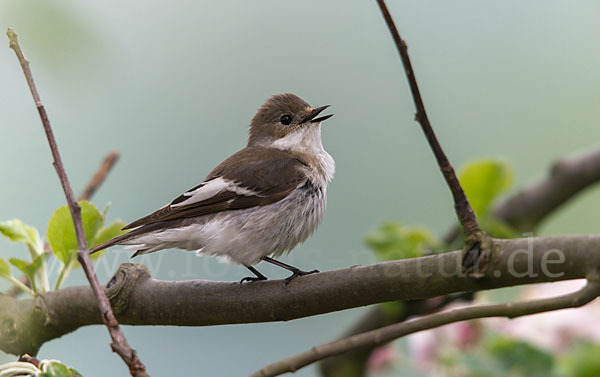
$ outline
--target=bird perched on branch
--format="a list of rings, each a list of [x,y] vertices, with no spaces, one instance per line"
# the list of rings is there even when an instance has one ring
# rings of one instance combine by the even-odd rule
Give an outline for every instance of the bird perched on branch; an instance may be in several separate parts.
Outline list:
[[[92,249],[92,253],[114,245],[125,245],[127,249],[136,250],[132,257],[169,248],[193,250],[200,254],[219,256],[232,262],[246,266],[255,276],[241,279],[245,281],[267,280],[253,265],[265,261],[290,270],[293,274],[286,279],[286,283],[298,276],[319,271],[307,272],[274,259],[304,241],[315,231],[325,212],[327,186],[333,176],[335,167],[334,160],[323,148],[321,138],[321,123],[333,114],[318,117],[328,106],[314,108],[294,94],[279,94],[268,99],[259,109],[251,121],[247,146],[222,162],[197,186],[185,192],[170,203],[125,227],[132,230]]]

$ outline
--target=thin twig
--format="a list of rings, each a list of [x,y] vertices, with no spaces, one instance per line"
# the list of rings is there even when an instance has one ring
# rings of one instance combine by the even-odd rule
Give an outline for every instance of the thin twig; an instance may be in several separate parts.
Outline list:
[[[479,230],[479,228],[476,217],[457,178],[454,170],[437,139],[428,118],[412,66],[409,55],[406,42],[402,39],[388,10],[384,0],[376,0],[379,6],[400,55],[409,85],[416,109],[415,119],[420,125],[434,154],[440,169],[453,196],[455,209],[460,223],[465,231],[466,235],[475,235]]]
[[[114,352],[120,355],[129,368],[131,376],[148,376],[143,365],[137,356],[136,352],[129,346],[112,311],[110,303],[101,286],[93,269],[87,246],[81,218],[81,211],[67,177],[53,132],[45,109],[42,103],[29,66],[29,62],[24,55],[18,42],[16,33],[10,27],[6,33],[10,41],[9,45],[15,52],[23,71],[42,122],[43,127],[46,134],[53,158],[53,164],[62,185],[73,220],[79,249],[78,258],[96,298],[103,321],[109,332],[112,339],[111,346]]]
[[[294,372],[303,367],[328,357],[340,354],[360,347],[381,345],[393,340],[413,333],[430,329],[452,323],[481,318],[498,317],[512,318],[568,308],[576,308],[588,303],[600,295],[600,285],[598,281],[590,280],[586,286],[576,292],[556,297],[513,303],[507,303],[487,305],[479,305],[454,309],[428,315],[346,338],[326,344],[316,346],[305,352],[291,357],[270,365],[251,375],[251,377],[273,377],[289,372]]]
[[[444,296],[421,300],[397,301],[402,310],[396,311],[390,311],[380,304],[371,308],[357,321],[352,326],[341,338],[346,338],[354,335],[363,333],[408,320],[409,318],[426,315],[441,311],[450,304],[458,301],[462,302],[471,301],[474,294],[473,292],[464,292]],[[372,345],[355,349],[334,357],[330,357],[321,361],[319,367],[322,376],[337,376],[343,368],[346,377],[350,377],[365,376],[367,364],[371,354],[378,346]]]
[[[586,189],[600,182],[600,145],[589,150],[578,152],[571,156],[564,156],[555,161],[544,176],[528,184],[522,189],[513,193],[493,208],[493,216],[500,220],[504,221],[518,233],[532,232],[552,213]],[[374,348],[365,347],[348,353],[321,361],[320,368],[324,376],[333,376],[342,368],[348,376],[363,376],[366,362]],[[406,320],[407,316],[402,313],[392,316],[378,305],[368,310],[351,328],[344,337],[372,330],[398,322]],[[430,314],[429,308],[420,301],[402,302],[406,312],[413,316],[418,315]],[[444,243],[449,247],[461,235],[458,227],[453,225],[446,233]],[[349,372],[348,363],[352,363],[353,369]]]
[[[101,185],[120,157],[120,153],[117,151],[111,151],[103,160],[101,164],[78,198],[78,201],[90,199]],[[15,285],[13,285],[5,294],[13,297],[17,297],[24,291]],[[17,280],[21,283],[29,287],[29,278],[24,275]],[[45,241],[43,252],[46,254],[50,253],[50,245]]]
[[[517,195],[515,199],[508,202],[518,204],[514,206],[508,206],[504,203],[504,207],[511,207],[506,211],[494,211],[495,215],[517,212],[516,217],[506,216],[513,223],[521,217],[532,218],[538,221],[563,202],[586,186],[598,180],[600,169],[594,169],[600,165],[586,162],[600,153],[594,153],[584,162],[585,169],[578,168],[580,161],[574,164],[556,164],[566,170],[572,170],[577,169],[574,175],[582,179],[563,179],[552,186],[543,181],[530,195]],[[443,174],[453,194],[456,209],[461,224],[468,234],[468,228],[461,219],[461,212],[474,221],[475,217],[455,175],[432,130],[427,116],[407,50],[407,46],[400,36],[384,0],[378,0],[378,4],[400,54],[410,86],[417,111],[416,118],[421,125],[435,154]],[[364,374],[365,363],[374,347],[364,347],[338,357],[325,360],[321,365],[323,375],[335,375],[341,368],[347,373],[353,372],[356,376]],[[401,316],[394,318],[384,312],[380,307],[372,308],[349,332],[352,334],[379,328],[393,322],[403,321],[407,317]],[[453,226],[443,239],[448,246],[461,235],[459,228]],[[418,302],[404,302],[405,307],[410,308],[414,306],[421,309],[423,305]],[[468,206],[466,211],[461,210],[460,202]],[[552,174],[550,178],[551,183],[556,180],[556,174]],[[539,190],[543,193],[549,193],[540,200]],[[531,201],[539,205],[527,205]],[[570,174],[562,174],[567,178]],[[444,164],[449,167],[444,170]],[[564,184],[568,189],[563,188]]]
[[[105,157],[100,166],[78,198],[79,201],[84,200],[89,200],[105,180],[108,174],[114,166],[120,157],[119,151],[113,150]]]

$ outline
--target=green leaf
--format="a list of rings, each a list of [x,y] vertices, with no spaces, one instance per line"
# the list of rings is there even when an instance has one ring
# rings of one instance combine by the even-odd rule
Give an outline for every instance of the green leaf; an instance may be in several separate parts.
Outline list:
[[[126,226],[126,223],[120,220],[116,220],[109,225],[100,229],[92,243],[90,244],[90,248],[94,247],[110,240],[129,231],[123,230],[121,229]],[[95,260],[103,255],[103,251],[91,254],[91,259]]]
[[[112,203],[110,202],[108,202],[105,206],[102,211],[103,216],[105,217],[103,218],[106,218],[108,211],[110,208]]]
[[[90,248],[94,247],[100,244],[108,241],[127,232],[121,229],[126,226],[126,223],[120,220],[116,220],[109,225],[100,229],[92,243],[90,244]]]
[[[579,377],[595,377],[600,376],[600,358],[598,357],[600,354],[600,345],[585,341],[580,343],[575,346],[570,348],[569,352],[565,355],[560,357],[558,364],[558,375],[562,376]]]
[[[35,292],[24,284],[15,278],[12,274],[9,265],[4,259],[0,258],[0,277],[6,279],[23,291],[31,296],[35,296]]]
[[[381,304],[380,305],[381,308],[386,315],[390,318],[398,318],[406,311],[406,307],[405,302],[401,301],[393,301],[389,302],[385,302]]]
[[[50,220],[47,233],[50,246],[55,256],[65,264],[70,264],[78,250],[78,245],[75,233],[73,222],[70,211],[66,204],[56,210]],[[92,243],[104,222],[103,216],[94,205],[87,201],[81,201],[79,204],[81,208],[82,221],[85,235],[88,245]]]
[[[9,258],[9,262],[18,269],[30,280],[31,286],[34,291],[37,291],[35,279],[35,270],[34,265],[26,261],[16,258]]]
[[[456,363],[460,363],[468,372],[465,376],[474,377],[508,377],[506,376],[514,377],[518,377],[512,374],[507,374],[496,361],[488,355],[475,353],[476,354],[468,353],[461,353],[457,358]]]
[[[14,219],[12,220],[0,223],[0,233],[14,242],[29,242],[30,240],[29,234],[26,229],[28,226],[18,219]]]
[[[40,374],[40,377],[71,377],[74,375],[70,371],[68,367],[61,363],[57,361],[48,361],[42,364],[40,369],[44,372]]]
[[[16,258],[10,258],[9,260],[10,264],[11,264],[27,275],[27,271],[30,266],[30,263],[26,261]]]
[[[494,336],[486,345],[489,351],[495,358],[506,372],[520,372],[522,375],[530,377],[546,377],[550,375],[553,368],[553,358],[551,354],[527,342],[502,336]]]
[[[83,377],[78,371],[72,368],[69,368],[69,372],[70,372],[72,377]]]
[[[41,254],[43,247],[43,242],[37,229],[24,223],[18,219],[14,219],[12,220],[0,223],[0,233],[14,242],[19,242],[26,243],[30,249],[34,250],[36,254]]]
[[[367,246],[371,248],[379,260],[393,260],[411,258],[422,256],[428,248],[432,248],[438,245],[438,242],[432,234],[426,229],[417,227],[408,227],[396,222],[389,221],[382,224],[379,229],[367,235],[366,240]]]
[[[5,259],[0,258],[0,277],[6,278],[10,278],[12,276],[9,264],[4,260]]]
[[[480,216],[478,219],[480,227],[484,230],[491,236],[495,238],[516,238],[520,236],[517,231],[508,224],[498,219],[486,214],[487,215]]]
[[[43,261],[46,255],[39,255],[32,263],[16,258],[10,258],[9,262],[18,269],[26,276],[27,276],[31,283],[32,288],[37,292],[35,278],[36,274],[43,265]]]
[[[469,162],[462,168],[459,174],[459,180],[472,207],[477,215],[481,215],[487,212],[492,202],[511,185],[513,174],[511,167],[507,162],[497,159],[480,159]]]

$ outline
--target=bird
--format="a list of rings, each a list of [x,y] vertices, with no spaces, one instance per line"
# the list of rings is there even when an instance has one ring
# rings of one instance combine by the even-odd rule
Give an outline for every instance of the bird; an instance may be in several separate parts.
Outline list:
[[[263,261],[289,270],[292,274],[285,279],[285,285],[299,276],[320,272],[316,270],[305,271],[275,259],[305,241],[317,228],[324,216],[327,199],[327,187],[335,173],[335,161],[322,145],[321,123],[334,115],[319,116],[329,105],[313,107],[296,95],[289,93],[273,95],[257,111],[249,125],[247,145],[214,168],[200,184],[186,191],[168,204],[124,227],[127,232],[89,250],[94,253],[115,245],[123,245],[127,250],[136,250],[132,257],[171,248],[194,251],[200,255],[210,255],[247,268],[255,275],[241,279],[240,283],[268,279],[253,266]]]

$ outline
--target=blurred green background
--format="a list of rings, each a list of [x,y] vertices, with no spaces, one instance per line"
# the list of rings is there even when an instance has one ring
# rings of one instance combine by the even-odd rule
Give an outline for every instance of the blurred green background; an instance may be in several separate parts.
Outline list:
[[[92,202],[101,207],[112,201],[109,217],[130,221],[150,212],[199,182],[213,166],[245,144],[247,126],[257,107],[273,93],[294,92],[313,105],[331,104],[335,116],[323,125],[324,145],[337,162],[337,173],[330,187],[327,216],[316,234],[284,260],[305,269],[327,270],[375,261],[363,242],[364,235],[387,218],[427,227],[439,235],[454,221],[452,201],[418,126],[413,120],[414,109],[397,53],[374,1],[156,1],[40,1],[5,0],[0,3],[0,31],[13,26],[29,59],[53,126],[73,188],[81,190],[107,151],[118,149],[123,156]],[[513,162],[517,188],[545,172],[553,159],[600,143],[600,1],[416,1],[389,1],[389,7],[408,45],[430,118],[451,160],[457,167],[477,156],[501,156]],[[364,308],[288,322],[203,328],[125,327],[125,333],[153,376],[166,376],[200,369],[205,376],[244,376],[266,364],[339,336]],[[22,73],[5,38],[0,40],[0,158],[2,162],[0,221],[18,217],[44,231],[52,212],[65,201],[51,163],[49,150]],[[89,376],[127,375],[122,362],[110,350],[105,328],[89,326],[43,346],[39,358],[60,359]],[[135,261],[147,264],[158,279],[238,280],[248,273],[245,269],[179,251],[165,251]],[[587,192],[545,223],[541,234],[597,233],[597,215],[600,211],[600,189]],[[97,267],[101,281],[106,281],[129,254],[115,249]],[[21,248],[1,239],[0,257],[19,255]],[[286,273],[260,264],[259,269],[272,277],[284,277]],[[81,270],[72,274],[66,284],[86,284]],[[316,367],[299,371],[298,376],[315,376]],[[0,354],[0,361],[12,359]]]

